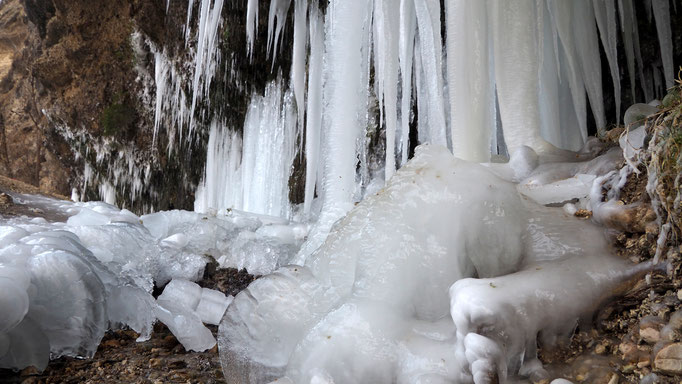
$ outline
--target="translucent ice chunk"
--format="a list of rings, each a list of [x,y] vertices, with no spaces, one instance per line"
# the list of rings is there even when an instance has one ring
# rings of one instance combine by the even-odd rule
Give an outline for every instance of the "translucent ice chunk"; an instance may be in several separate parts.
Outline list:
[[[646,104],[641,103],[639,104],[634,104],[627,109],[625,113],[624,122],[625,125],[628,126],[634,123],[638,126],[643,124],[643,119],[646,117],[659,111],[657,107]]]
[[[155,311],[156,303],[151,295],[139,287],[129,286],[121,286],[113,288],[108,294],[107,301],[107,312],[109,316],[110,327],[127,326],[141,335],[136,341],[145,341],[149,339],[153,330],[153,325],[156,320]]]
[[[0,335],[12,329],[19,324],[27,313],[29,308],[29,298],[25,287],[24,287],[15,280],[8,277],[1,277],[3,272],[4,267],[0,263],[0,309]]]
[[[167,302],[194,311],[202,298],[202,289],[198,284],[182,279],[172,279],[166,286],[162,294],[156,299],[164,305]]]
[[[87,261],[73,254],[62,251],[40,253],[28,259],[28,266],[32,276],[32,287],[30,293],[30,308],[27,316],[36,322],[49,339],[51,355],[55,357],[62,356],[92,357],[107,327],[106,304],[104,286]]]
[[[222,292],[215,290],[203,288],[201,298],[196,308],[196,313],[204,323],[215,325],[219,325],[222,318],[226,310],[235,297],[231,296],[226,297]]]
[[[195,312],[175,303],[166,301],[158,301],[159,305],[156,308],[156,315],[158,319],[166,325],[186,350],[201,352],[212,348],[216,343],[215,339],[209,329],[203,325],[200,318]]]

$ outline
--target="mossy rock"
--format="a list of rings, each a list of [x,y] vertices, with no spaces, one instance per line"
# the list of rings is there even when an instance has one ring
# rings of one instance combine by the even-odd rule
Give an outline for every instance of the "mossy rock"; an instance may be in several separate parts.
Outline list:
[[[663,107],[666,108],[670,108],[676,105],[680,104],[680,91],[678,87],[676,87],[671,89],[667,95],[663,98],[662,103]]]
[[[136,110],[125,102],[121,103],[114,103],[103,110],[100,122],[100,131],[102,136],[113,136],[128,129],[133,124],[136,119]]]

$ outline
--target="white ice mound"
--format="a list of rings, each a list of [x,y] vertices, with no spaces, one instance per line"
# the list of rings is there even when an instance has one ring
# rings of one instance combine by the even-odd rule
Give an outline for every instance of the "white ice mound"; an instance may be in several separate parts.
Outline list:
[[[553,262],[538,263],[514,274],[492,278],[459,280],[450,288],[451,304],[451,314],[456,327],[456,351],[469,366],[468,371],[477,383],[487,382],[482,378],[498,377],[501,382],[505,382],[508,372],[512,375],[519,373],[536,381],[548,377],[536,355],[537,342],[546,347],[568,339],[582,316],[590,316],[602,301],[616,295],[623,281],[633,274],[645,270],[650,265],[642,265],[636,269],[616,257],[600,255],[585,256],[576,256]]]
[[[158,307],[156,311],[159,320],[166,324],[179,341],[187,350],[204,351],[213,347],[216,343],[215,339],[211,333],[202,323],[218,325],[228,307],[233,300],[232,296],[227,297],[222,293],[218,291],[201,287],[190,281],[179,279],[175,279],[166,285],[163,292],[157,299]]]
[[[455,159],[444,147],[424,146],[418,148],[414,159],[396,173],[383,190],[363,201],[335,226],[324,244],[308,258],[304,266],[288,266],[257,280],[237,296],[225,315],[219,333],[222,364],[228,381],[262,383],[285,376],[297,383],[307,383],[314,379],[340,382],[414,382],[414,378],[445,377],[460,371],[453,359],[441,359],[440,353],[450,349],[454,326],[442,321],[449,313],[448,287],[456,280],[476,275],[486,277],[502,275],[518,270],[528,223],[514,184],[502,180],[482,166]]]
[[[521,194],[540,204],[557,204],[587,197],[590,193],[593,183],[596,178],[617,168],[623,160],[622,150],[614,148],[602,155],[593,159],[577,162],[547,163],[540,165],[519,183],[518,189]]]

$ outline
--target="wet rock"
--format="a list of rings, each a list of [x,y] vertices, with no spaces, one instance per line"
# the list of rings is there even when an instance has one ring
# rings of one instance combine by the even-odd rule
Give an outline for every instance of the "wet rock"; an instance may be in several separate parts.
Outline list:
[[[677,375],[682,374],[682,343],[675,343],[664,347],[657,353],[654,362],[654,366],[657,371],[668,374]]]

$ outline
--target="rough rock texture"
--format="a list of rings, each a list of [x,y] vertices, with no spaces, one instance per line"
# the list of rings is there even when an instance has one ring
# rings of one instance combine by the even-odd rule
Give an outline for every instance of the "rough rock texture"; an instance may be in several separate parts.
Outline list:
[[[29,21],[20,2],[16,0],[9,0],[0,5],[0,174],[20,180],[38,187],[43,191],[70,194],[68,160],[70,152],[63,142],[52,136],[44,128],[47,122],[40,110],[40,86],[35,80],[30,63],[36,55],[36,48],[40,41],[37,29]]]

